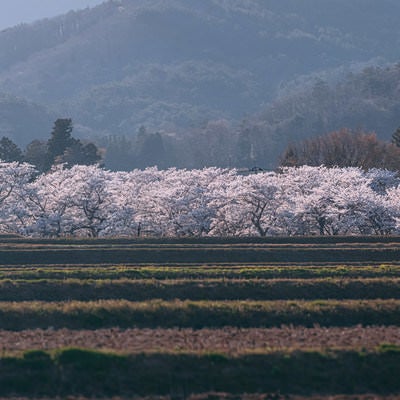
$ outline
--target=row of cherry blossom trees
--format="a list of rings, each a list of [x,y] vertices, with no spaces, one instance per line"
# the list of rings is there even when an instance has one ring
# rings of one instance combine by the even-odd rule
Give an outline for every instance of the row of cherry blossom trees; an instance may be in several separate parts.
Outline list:
[[[176,169],[160,170],[153,168],[128,172],[111,172],[95,166],[77,166],[67,169],[60,166],[45,174],[37,175],[32,165],[16,163],[0,163],[0,231],[38,237],[85,236],[94,237],[152,235],[161,236],[246,236],[299,235],[345,235],[368,234],[386,235],[400,233],[400,180],[396,173],[384,170],[363,171],[357,168],[338,168],[312,167],[286,168],[279,172],[263,172],[247,175],[241,174],[234,170],[211,168],[200,170],[182,170]]]

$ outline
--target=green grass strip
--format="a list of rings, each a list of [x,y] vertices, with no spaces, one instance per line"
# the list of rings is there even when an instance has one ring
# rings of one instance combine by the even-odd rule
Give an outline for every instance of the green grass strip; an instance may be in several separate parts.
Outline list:
[[[351,266],[347,265],[327,266],[225,266],[218,265],[208,266],[180,266],[176,267],[146,266],[141,267],[129,266],[101,266],[97,267],[81,265],[77,266],[65,266],[29,267],[25,266],[17,267],[0,267],[0,279],[22,280],[53,279],[88,279],[99,280],[106,279],[110,280],[127,279],[153,279],[162,280],[185,279],[292,279],[339,278],[383,278],[387,277],[400,278],[400,265],[383,264],[381,265],[373,265]]]
[[[107,300],[92,302],[80,302],[76,301],[56,303],[38,302],[0,302],[0,325],[2,329],[17,330],[54,327],[54,328],[91,329],[114,327],[126,328],[131,327],[147,328],[166,327],[190,327],[195,328],[232,326],[243,327],[271,327],[291,324],[311,327],[317,324],[324,326],[383,325],[400,326],[400,300],[350,300],[288,301],[167,301],[131,302],[123,300]]]
[[[192,280],[130,280],[126,279],[118,280],[49,280],[19,281],[4,280],[0,281],[0,301],[30,301],[34,300],[51,301],[80,300],[84,301],[106,299],[124,299],[132,301],[143,301],[153,299],[174,300],[172,299],[191,300],[275,300],[304,299],[308,300],[321,299],[400,299],[400,278],[350,279],[335,279],[274,279],[270,280],[262,279],[214,279]]]
[[[368,353],[348,351],[326,353],[316,352],[305,352],[252,354],[235,357],[229,357],[220,353],[198,355],[184,354],[152,354],[122,355],[77,349],[64,349],[52,354],[41,351],[26,352],[22,357],[4,357],[0,359],[0,396],[59,396],[78,395],[96,397],[104,396],[153,395],[170,395],[183,398],[192,393],[201,393],[209,391],[235,393],[256,392],[275,392],[297,394],[316,394],[389,393],[400,390],[400,381],[398,377],[398,368],[400,364],[400,349],[393,347],[384,348]]]

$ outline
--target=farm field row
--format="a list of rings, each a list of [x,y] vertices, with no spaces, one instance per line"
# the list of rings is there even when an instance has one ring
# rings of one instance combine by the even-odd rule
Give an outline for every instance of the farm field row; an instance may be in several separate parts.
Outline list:
[[[177,240],[168,239],[106,240],[69,240],[65,239],[55,240],[12,239],[0,241],[0,265],[8,266],[13,265],[55,265],[78,264],[94,265],[131,264],[217,264],[226,263],[251,264],[258,263],[262,264],[275,263],[326,263],[333,262],[338,263],[395,262],[400,259],[400,237],[387,237],[382,238],[368,237],[353,238],[346,241],[339,238],[289,238],[248,240],[230,239],[219,239]]]
[[[222,353],[193,354],[187,353],[144,353],[128,355],[79,349],[64,349],[53,352],[37,351],[26,352],[21,356],[3,356],[0,365],[0,395],[12,395],[17,391],[21,394],[62,396],[79,393],[84,396],[153,395],[179,394],[179,398],[186,398],[185,393],[202,393],[212,390],[218,392],[243,393],[257,391],[262,393],[275,392],[304,394],[319,393],[323,394],[340,393],[365,393],[378,390],[388,393],[399,391],[398,367],[400,360],[400,349],[394,346],[382,346],[374,351],[302,351],[264,352],[234,356],[229,356]]]
[[[193,281],[208,279],[301,279],[334,278],[353,279],[370,278],[400,278],[400,265],[390,264],[379,264],[373,265],[369,264],[353,265],[344,264],[342,265],[301,265],[286,265],[282,266],[260,265],[217,265],[143,266],[122,265],[104,266],[73,265],[53,266],[39,266],[35,267],[23,266],[16,266],[8,267],[3,265],[0,269],[0,280],[51,280],[55,279],[64,280],[72,279],[87,280],[113,280],[130,279],[135,280],[140,279],[163,280],[189,279]]]
[[[277,328],[252,328],[242,329],[234,327],[225,327],[218,329],[205,329],[194,330],[190,328],[152,329],[123,329],[117,328],[90,330],[52,329],[40,329],[17,331],[0,330],[0,341],[3,353],[12,354],[34,349],[53,350],[73,347],[116,352],[125,354],[165,352],[170,353],[221,353],[230,356],[256,352],[265,353],[276,351],[297,351],[306,349],[322,351],[327,350],[339,350],[373,351],[390,343],[390,346],[400,346],[400,327],[392,326],[355,326],[342,328],[336,327],[315,327],[309,328],[301,327],[288,326]]]
[[[316,300],[312,301],[294,300],[256,301],[252,300],[234,301],[187,301],[175,300],[171,301],[153,300],[142,302],[132,302],[124,300],[46,302],[35,301],[25,302],[0,302],[0,319],[2,328],[8,330],[20,330],[40,328],[44,329],[48,328],[93,329],[117,327],[124,328],[138,327],[143,328],[174,327],[199,329],[207,327],[217,328],[227,326],[246,327],[274,327],[284,325],[290,325],[311,327],[317,324],[323,326],[352,326],[360,324],[364,326],[375,325],[400,326],[400,300]]]
[[[245,249],[237,248],[211,248],[205,247],[200,249],[181,248],[173,249],[168,248],[126,249],[120,249],[116,248],[108,249],[25,249],[0,250],[0,265],[55,265],[78,264],[96,265],[103,264],[109,265],[118,264],[140,264],[144,265],[155,264],[165,265],[174,264],[224,264],[260,264],[313,263],[329,262],[342,263],[352,262],[391,263],[400,259],[400,247],[364,249],[356,248],[334,248],[330,249],[293,247],[292,249],[282,248],[278,249],[270,248],[258,248],[250,247]]]
[[[244,239],[220,239],[64,240],[33,240],[8,238],[0,247],[0,396],[38,398],[77,398],[194,399],[237,399],[306,398],[366,398],[369,393],[376,398],[400,395],[398,372],[400,365],[400,238],[338,238]]]
[[[84,280],[76,279],[9,280],[0,280],[0,301],[26,301],[35,300],[46,301],[87,300],[123,299],[131,301],[142,301],[155,299],[170,300],[178,299],[183,300],[244,300],[248,299],[257,300],[290,300],[301,299],[305,300],[322,299],[400,299],[400,278],[329,278],[295,279],[227,279],[226,278],[193,280],[189,279],[164,280],[144,279]]]

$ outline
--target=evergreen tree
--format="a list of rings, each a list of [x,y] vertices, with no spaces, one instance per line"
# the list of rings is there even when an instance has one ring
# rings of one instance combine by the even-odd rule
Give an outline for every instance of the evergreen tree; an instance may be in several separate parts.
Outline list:
[[[98,164],[102,158],[96,145],[92,143],[83,144],[81,141],[72,137],[72,132],[73,128],[71,119],[68,118],[64,119],[56,119],[50,138],[47,142],[47,151],[45,159],[45,170],[49,170],[53,164],[60,164],[64,163],[70,167],[74,165],[89,165]]]
[[[164,168],[166,161],[166,154],[163,139],[160,133],[141,133],[139,132],[136,143],[136,158],[138,167],[143,168],[151,166],[157,166],[160,168]]]
[[[4,161],[5,162],[11,162],[16,161],[20,162],[23,158],[23,154],[21,150],[13,141],[6,137],[2,137],[0,140],[0,160]]]
[[[24,154],[24,161],[35,166],[37,170],[41,173],[45,171],[47,167],[47,142],[36,139],[29,143],[26,148]]]
[[[72,121],[69,117],[64,119],[58,119],[55,121],[51,136],[47,143],[47,157],[48,169],[53,165],[57,158],[63,155],[67,148],[72,147],[77,141],[72,137],[71,133],[73,129]]]
[[[101,161],[102,157],[97,146],[93,143],[90,143],[92,142],[82,145],[83,163],[83,165],[91,165],[99,163]]]
[[[398,147],[400,147],[400,126],[392,135],[392,143]]]
[[[133,169],[137,166],[135,162],[134,152],[132,140],[123,135],[114,135],[103,139],[102,145],[105,149],[105,163],[108,169],[115,170],[113,171],[120,170],[118,171],[124,170],[128,171]]]
[[[77,164],[82,165],[89,165],[98,164],[101,160],[101,156],[98,149],[96,145],[92,143],[82,144],[81,140],[75,140],[75,143],[65,149],[64,153],[56,159],[58,163],[66,163],[70,167]]]

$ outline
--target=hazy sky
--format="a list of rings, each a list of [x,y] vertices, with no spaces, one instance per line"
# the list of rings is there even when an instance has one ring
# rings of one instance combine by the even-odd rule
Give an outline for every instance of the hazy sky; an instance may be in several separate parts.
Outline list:
[[[72,9],[79,9],[97,5],[105,1],[106,0],[0,0],[0,30],[25,22],[29,23],[42,18],[46,18],[65,13]]]

